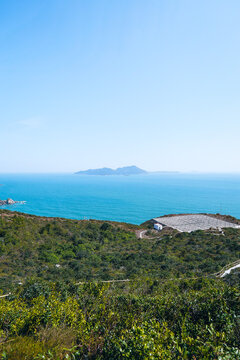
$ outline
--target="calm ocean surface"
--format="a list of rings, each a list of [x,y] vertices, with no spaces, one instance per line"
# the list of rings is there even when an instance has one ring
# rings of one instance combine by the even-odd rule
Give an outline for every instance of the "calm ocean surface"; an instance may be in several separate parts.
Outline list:
[[[96,176],[85,176],[60,174],[28,175],[0,175],[0,199],[12,198],[16,200],[25,200],[27,204],[20,204],[4,207],[10,210],[45,216],[53,216],[77,219],[88,218],[121,221],[139,224],[151,218],[166,214],[177,213],[203,212],[228,214],[240,218],[240,174],[235,175],[191,174],[171,174],[153,174],[127,177],[121,176],[110,176],[106,177]]]

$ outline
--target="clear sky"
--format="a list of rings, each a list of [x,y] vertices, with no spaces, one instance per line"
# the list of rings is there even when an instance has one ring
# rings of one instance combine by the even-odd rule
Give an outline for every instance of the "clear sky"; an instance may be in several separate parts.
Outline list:
[[[0,172],[72,172],[84,169],[107,166],[114,167],[134,164],[148,170],[213,171],[240,172],[240,0],[45,0],[0,0]]]

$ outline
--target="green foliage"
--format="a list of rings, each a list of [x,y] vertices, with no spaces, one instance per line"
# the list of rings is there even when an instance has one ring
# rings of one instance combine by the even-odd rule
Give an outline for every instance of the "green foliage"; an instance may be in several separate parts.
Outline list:
[[[53,283],[47,285],[30,283],[10,297],[0,299],[0,326],[1,342],[0,353],[3,359],[110,359],[116,360],[125,359],[143,360],[148,359],[180,359],[210,359],[215,360],[240,359],[240,343],[239,320],[240,312],[239,291],[225,284],[220,280],[188,280],[170,281],[163,283],[150,280],[146,281],[137,281],[130,284],[101,284],[93,283],[83,284],[76,287],[69,286],[63,287],[60,293],[57,289],[57,285]]]
[[[13,292],[7,297],[0,298],[0,356],[2,360],[28,360],[40,359],[53,360],[107,359],[156,360],[184,359],[199,360],[221,360],[240,359],[240,310],[239,273],[238,269],[223,279],[217,279],[208,275],[216,272],[227,264],[240,258],[240,229],[226,229],[224,236],[219,233],[199,231],[190,234],[182,233],[160,234],[158,238],[138,239],[135,234],[136,227],[132,225],[95,221],[76,221],[60,219],[49,219],[0,211],[0,252],[1,256],[0,269],[0,287],[2,291]],[[130,279],[125,282],[100,282],[111,279]]]
[[[136,226],[111,222],[91,221],[82,221],[59,219],[51,219],[0,211],[0,253],[3,259],[0,263],[0,286],[4,291],[9,290],[9,285],[14,288],[18,282],[24,282],[30,277],[54,281],[79,281],[121,279],[133,279],[141,277],[149,277],[157,279],[162,279],[180,277],[196,277],[217,272],[225,265],[240,258],[240,229],[225,229],[225,237],[219,233],[198,231],[189,234],[185,233],[159,234],[158,238],[138,239],[135,234]]]
[[[239,328],[238,319],[240,315],[239,291],[226,285],[220,281],[199,279],[189,281],[183,280],[161,283],[151,280],[134,282],[130,284],[100,284],[92,283],[79,285],[78,287],[62,287],[62,291],[58,293],[56,284],[42,284],[30,282],[22,289],[8,298],[1,299],[0,314],[0,324],[1,342],[0,353],[3,359],[116,359],[134,359],[138,360],[151,359],[226,359],[239,359]]]

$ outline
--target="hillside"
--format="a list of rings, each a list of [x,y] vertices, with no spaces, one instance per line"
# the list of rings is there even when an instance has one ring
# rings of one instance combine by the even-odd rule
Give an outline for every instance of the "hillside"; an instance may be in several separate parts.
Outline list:
[[[212,231],[197,231],[190,233],[180,233],[173,231],[151,235],[149,231],[147,239],[136,237],[136,233],[141,227],[135,225],[113,222],[90,220],[81,221],[64,219],[40,217],[0,210],[0,252],[1,260],[0,264],[1,284],[2,288],[12,286],[16,283],[25,281],[31,277],[48,280],[74,281],[135,279],[141,277],[150,277],[156,279],[163,279],[179,277],[193,277],[207,275],[217,272],[225,265],[234,261],[240,259],[240,229],[226,229],[224,234]]]
[[[70,220],[59,218],[48,218],[0,210],[0,262],[1,288],[5,295],[0,296],[0,358],[10,360],[84,360],[120,360],[124,359],[153,360],[189,360],[204,359],[221,360],[240,359],[239,332],[240,305],[239,296],[239,269],[224,278],[217,278],[214,273],[222,269],[226,264],[240,259],[240,229],[224,229],[224,235],[217,231],[198,231],[191,233],[180,233],[173,231],[151,235],[151,230],[147,231],[147,238],[137,238],[136,233],[142,228],[131,224],[91,220],[87,221]]]

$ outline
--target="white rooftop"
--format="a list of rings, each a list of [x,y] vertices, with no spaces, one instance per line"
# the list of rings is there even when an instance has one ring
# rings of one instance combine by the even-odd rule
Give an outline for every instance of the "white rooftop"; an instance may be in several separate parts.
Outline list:
[[[229,227],[234,228],[240,228],[240,226],[236,224],[213,217],[207,215],[198,214],[186,215],[170,216],[166,216],[153,219],[159,223],[178,230],[182,232],[191,232],[197,230],[206,230],[211,228],[220,229]]]

